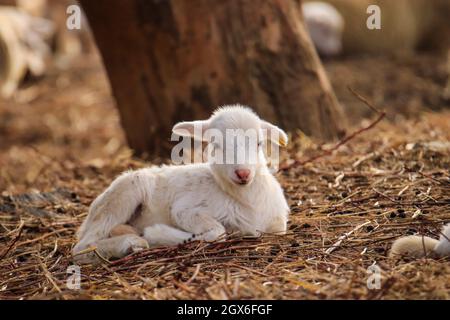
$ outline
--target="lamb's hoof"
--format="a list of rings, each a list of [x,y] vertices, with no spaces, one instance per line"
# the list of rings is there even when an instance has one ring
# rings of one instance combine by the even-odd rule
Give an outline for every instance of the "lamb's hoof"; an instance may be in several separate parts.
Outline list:
[[[201,234],[202,239],[208,242],[214,242],[212,241],[218,242],[222,242],[226,240],[226,237],[225,230],[217,229],[219,230],[213,229],[215,230],[209,230],[206,232]]]
[[[149,248],[149,244],[148,243],[144,238],[137,236],[129,239],[130,242],[129,253],[133,253],[142,251]]]
[[[90,253],[86,253],[75,255],[73,257],[73,262],[77,264],[91,264],[95,265],[99,263],[100,261],[99,257],[93,252],[88,252]]]

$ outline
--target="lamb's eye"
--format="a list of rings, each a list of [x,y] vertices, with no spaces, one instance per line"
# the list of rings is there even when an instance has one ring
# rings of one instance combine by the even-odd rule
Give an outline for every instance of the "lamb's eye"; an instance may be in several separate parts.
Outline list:
[[[263,141],[259,141],[257,146],[260,147],[263,145]]]

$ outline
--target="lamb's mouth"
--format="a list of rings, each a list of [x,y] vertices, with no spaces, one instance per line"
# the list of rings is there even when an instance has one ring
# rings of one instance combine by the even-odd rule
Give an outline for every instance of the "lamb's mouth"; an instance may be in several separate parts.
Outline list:
[[[238,185],[244,186],[249,184],[250,182],[249,180],[245,181],[246,180],[233,180],[234,183]]]

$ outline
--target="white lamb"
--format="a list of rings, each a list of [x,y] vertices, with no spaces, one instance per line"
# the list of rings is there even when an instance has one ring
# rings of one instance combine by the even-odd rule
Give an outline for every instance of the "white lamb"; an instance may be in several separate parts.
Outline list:
[[[287,144],[287,136],[283,130],[261,119],[248,108],[237,105],[220,108],[206,121],[181,122],[174,126],[173,132],[180,136],[189,136],[199,139],[205,139],[205,131],[213,128],[221,131],[226,141],[226,129],[254,130],[257,134],[256,162],[237,162],[225,164],[213,163],[201,163],[147,168],[122,174],[92,203],[88,216],[81,226],[78,234],[79,240],[73,250],[74,258],[81,263],[98,261],[98,255],[106,258],[120,258],[134,251],[141,250],[150,246],[176,245],[191,240],[214,241],[227,232],[238,232],[244,235],[258,236],[262,233],[271,233],[284,234],[286,230],[289,208],[280,185],[273,175],[269,172],[262,147],[264,140],[269,139],[274,143],[283,146]],[[238,139],[236,143],[213,143],[213,151],[218,152],[239,154],[243,152],[251,153],[248,144]],[[125,224],[130,226],[138,232],[110,233],[114,228]],[[96,247],[97,254],[88,248]],[[201,127],[201,132],[193,129]]]

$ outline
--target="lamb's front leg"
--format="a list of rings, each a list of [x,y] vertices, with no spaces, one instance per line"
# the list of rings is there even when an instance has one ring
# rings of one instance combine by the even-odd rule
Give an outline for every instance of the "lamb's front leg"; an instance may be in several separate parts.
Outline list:
[[[164,246],[180,244],[195,240],[213,241],[217,239],[226,232],[223,225],[205,213],[193,212],[195,213],[185,212],[186,213],[172,214],[173,222],[181,229],[162,224],[158,224],[150,226],[144,229],[144,237],[148,242],[150,246]]]
[[[191,233],[196,240],[200,240],[213,241],[224,235],[226,231],[224,226],[218,221],[205,212],[200,211],[179,211],[173,210],[172,214],[172,218],[175,224],[182,229],[186,231]]]

